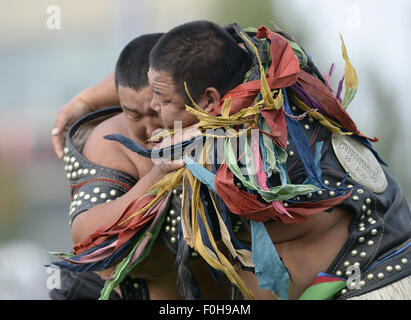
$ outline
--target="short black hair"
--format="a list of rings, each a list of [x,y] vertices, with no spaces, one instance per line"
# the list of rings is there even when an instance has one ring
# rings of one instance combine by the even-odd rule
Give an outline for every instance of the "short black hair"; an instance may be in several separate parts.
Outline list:
[[[115,84],[117,90],[119,85],[133,89],[137,91],[142,88],[148,85],[147,73],[149,68],[149,55],[151,50],[164,33],[156,33],[154,34],[148,34],[140,36],[129,42],[121,52],[116,64],[115,71]]]
[[[237,86],[244,81],[244,76],[249,69],[251,64],[251,60],[245,51],[238,44],[232,36],[223,28],[213,22],[201,20],[183,24],[172,29],[168,32],[159,40],[150,53],[150,67],[158,71],[164,71],[169,73],[173,78],[178,91],[187,101],[188,97],[185,93],[184,82],[186,82],[191,96],[196,102],[207,87],[213,87],[217,89],[222,96],[230,90]]]

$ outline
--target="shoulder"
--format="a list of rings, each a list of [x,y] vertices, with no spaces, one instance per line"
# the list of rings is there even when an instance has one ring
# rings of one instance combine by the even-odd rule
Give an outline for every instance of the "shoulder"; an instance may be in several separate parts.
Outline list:
[[[126,150],[120,143],[104,139],[104,136],[110,134],[119,134],[127,136],[127,132],[125,126],[124,115],[120,113],[98,124],[92,131],[86,141],[83,148],[82,153],[85,158],[99,165],[118,170],[129,174],[138,180],[138,171],[135,165],[131,160]]]

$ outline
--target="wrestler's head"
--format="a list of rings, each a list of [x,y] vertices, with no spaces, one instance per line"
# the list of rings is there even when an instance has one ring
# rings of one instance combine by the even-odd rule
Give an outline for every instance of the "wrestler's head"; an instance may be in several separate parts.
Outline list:
[[[226,30],[214,23],[207,21],[193,21],[179,26],[169,31],[159,40],[150,53],[150,67],[148,73],[148,80],[153,92],[152,108],[159,113],[165,127],[171,129],[177,119],[183,122],[181,126],[185,127],[195,124],[199,120],[185,110],[185,104],[192,105],[184,88],[184,82],[186,82],[191,96],[201,108],[209,112],[218,106],[224,94],[243,82],[245,74],[250,68],[250,59],[246,53],[229,34]]]
[[[141,36],[131,41],[122,51],[117,61],[115,69],[115,82],[118,95],[125,119],[128,132],[130,137],[145,145],[145,141],[152,136],[153,131],[163,126],[156,111],[150,108],[150,104],[153,96],[152,90],[148,84],[147,73],[149,66],[149,53],[153,47],[163,34],[156,34],[150,34]]]

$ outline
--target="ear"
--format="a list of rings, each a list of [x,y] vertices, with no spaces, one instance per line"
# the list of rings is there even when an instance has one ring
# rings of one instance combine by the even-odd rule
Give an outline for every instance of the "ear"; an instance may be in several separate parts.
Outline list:
[[[213,87],[209,87],[205,89],[203,93],[200,97],[198,101],[198,105],[207,112],[210,112],[215,108],[219,106],[221,100],[221,96],[217,89]]]

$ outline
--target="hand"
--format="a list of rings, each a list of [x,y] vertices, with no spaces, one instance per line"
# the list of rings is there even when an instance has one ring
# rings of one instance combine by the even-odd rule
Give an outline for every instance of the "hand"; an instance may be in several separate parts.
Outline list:
[[[76,96],[71,100],[63,107],[62,107],[57,116],[56,121],[54,127],[52,131],[52,144],[55,152],[58,158],[62,159],[64,155],[63,150],[68,129],[77,120],[84,115],[92,111],[88,105],[83,100]]]
[[[182,159],[178,159],[180,160],[176,160],[165,163],[156,163],[151,170],[152,175],[153,174],[155,183],[160,180],[168,174],[185,166],[185,161]]]

